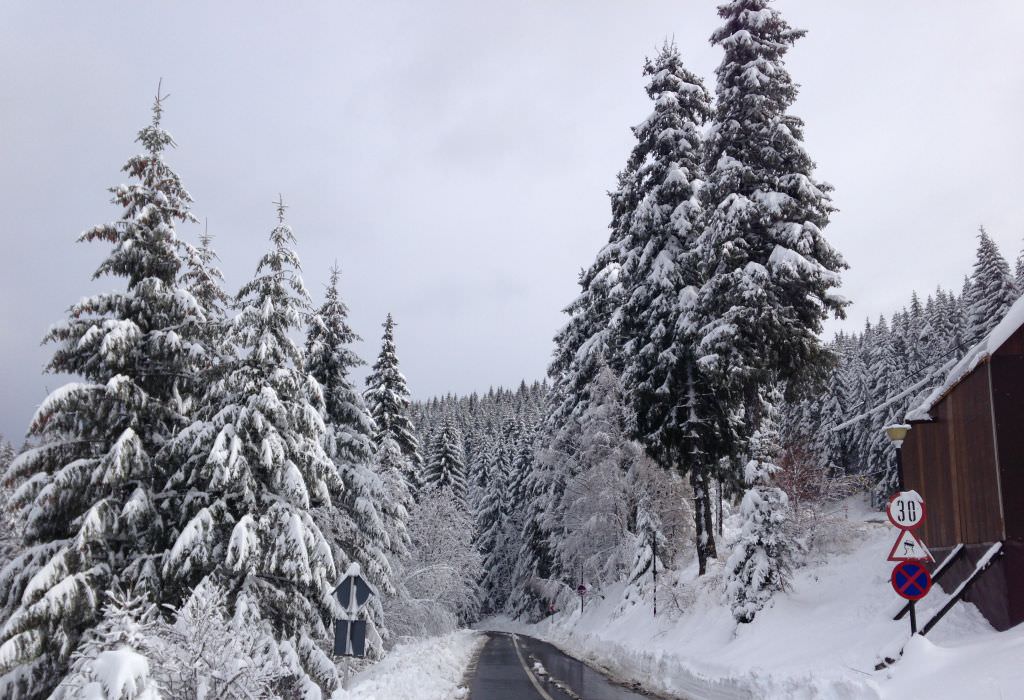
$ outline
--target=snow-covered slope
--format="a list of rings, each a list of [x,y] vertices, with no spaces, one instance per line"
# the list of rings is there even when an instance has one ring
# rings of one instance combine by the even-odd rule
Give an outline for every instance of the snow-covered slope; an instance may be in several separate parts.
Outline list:
[[[861,507],[844,523],[830,525],[824,541],[813,550],[811,562],[795,571],[790,591],[781,594],[749,624],[737,626],[722,599],[721,568],[715,568],[699,582],[690,570],[681,573],[679,585],[658,590],[658,617],[647,603],[622,608],[622,589],[610,588],[588,602],[581,617],[578,607],[527,627],[507,620],[490,620],[492,628],[513,629],[545,639],[625,680],[638,682],[651,691],[692,698],[961,698],[969,685],[972,699],[1018,697],[1024,682],[1024,629],[995,633],[973,605],[960,603],[924,638],[916,638],[905,650],[904,657],[890,668],[875,672],[874,665],[885,656],[898,656],[910,638],[908,620],[892,621],[902,602],[892,590],[888,580],[893,564],[885,559],[898,532],[881,515]],[[921,624],[948,599],[938,586],[918,607]],[[916,684],[934,690],[927,694],[902,692]]]

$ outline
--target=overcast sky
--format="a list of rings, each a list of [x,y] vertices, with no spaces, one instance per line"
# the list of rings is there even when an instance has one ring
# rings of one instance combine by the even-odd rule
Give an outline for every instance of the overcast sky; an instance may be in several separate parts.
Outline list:
[[[134,135],[147,121],[158,78],[168,93],[164,123],[180,145],[167,157],[196,200],[195,213],[208,220],[232,292],[251,274],[275,220],[271,200],[284,193],[310,290],[319,302],[329,266],[336,258],[343,271],[341,286],[366,360],[375,358],[384,314],[395,314],[399,356],[415,397],[480,390],[543,376],[564,305],[574,297],[576,276],[607,238],[607,196],[632,144],[630,130],[651,108],[643,89],[642,62],[666,36],[674,36],[689,66],[711,86],[721,53],[706,40],[718,23],[714,2],[652,0],[496,2],[53,2],[5,0],[0,7],[0,204],[3,219],[0,261],[0,432],[19,441],[40,399],[65,379],[41,374],[52,350],[38,344],[46,328],[83,294],[113,286],[114,281],[89,282],[105,246],[73,242],[82,230],[117,217],[105,188],[123,181],[119,168],[135,150]],[[842,293],[853,300],[850,328],[904,303],[913,288],[924,293],[939,283],[958,288],[972,261],[977,226],[983,222],[1009,258],[1016,258],[1024,236],[1022,177],[1024,94],[1024,2],[779,0],[777,6],[793,24],[810,32],[790,53],[788,65],[802,91],[793,111],[807,121],[807,146],[840,209],[826,233],[851,264]]]

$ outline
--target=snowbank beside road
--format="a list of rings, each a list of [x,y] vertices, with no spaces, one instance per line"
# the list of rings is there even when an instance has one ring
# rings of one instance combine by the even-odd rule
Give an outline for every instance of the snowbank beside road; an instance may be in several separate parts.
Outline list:
[[[1019,696],[1024,669],[1024,629],[995,633],[973,605],[960,603],[924,639],[918,638],[906,647],[905,656],[892,667],[878,672],[873,667],[885,655],[896,656],[909,640],[909,622],[891,620],[901,606],[888,581],[893,564],[885,560],[897,532],[878,512],[861,509],[842,527],[846,540],[820,546],[813,562],[794,571],[791,590],[781,594],[748,625],[736,625],[723,599],[720,565],[699,581],[692,570],[681,572],[680,582],[670,590],[659,586],[657,618],[648,604],[623,605],[621,587],[613,587],[588,600],[582,617],[577,607],[532,626],[504,620],[487,621],[487,627],[522,632],[550,642],[627,682],[637,682],[650,691],[681,697],[704,698],[908,698],[1005,698]],[[948,598],[938,586],[918,606],[918,620],[927,620]],[[917,684],[929,688],[929,693],[906,692]]]
[[[398,645],[382,660],[356,675],[352,680],[348,691],[339,690],[332,696],[332,700],[450,700],[468,697],[468,690],[461,686],[468,666],[486,639],[485,635],[469,630],[460,630],[449,634]]]

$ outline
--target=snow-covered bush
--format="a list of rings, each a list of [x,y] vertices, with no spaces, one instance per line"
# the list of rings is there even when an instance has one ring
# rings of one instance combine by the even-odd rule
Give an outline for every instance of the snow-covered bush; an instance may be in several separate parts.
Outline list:
[[[408,524],[410,543],[407,555],[395,565],[397,593],[384,601],[385,621],[395,640],[440,634],[454,630],[460,622],[475,617],[477,605],[476,586],[482,572],[481,557],[473,543],[473,520],[449,488],[421,492],[420,501],[413,509]]]
[[[168,698],[204,698],[229,700],[272,697],[275,684],[282,681],[286,674],[271,637],[265,634],[257,621],[245,619],[244,614],[228,617],[225,591],[207,578],[194,590],[169,623],[160,623],[152,630],[159,652],[154,673]]]
[[[848,531],[852,526],[847,518],[847,501],[854,495],[869,492],[871,480],[863,474],[849,474],[822,467],[820,458],[805,440],[793,438],[785,444],[778,461],[778,469],[773,476],[773,483],[788,495],[790,516],[787,525],[795,555],[810,555],[823,548],[833,552],[837,545],[850,539]]]

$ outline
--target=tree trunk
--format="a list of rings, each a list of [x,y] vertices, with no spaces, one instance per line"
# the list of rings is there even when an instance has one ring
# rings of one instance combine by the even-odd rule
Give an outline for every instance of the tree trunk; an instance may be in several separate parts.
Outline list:
[[[699,567],[699,575],[704,575],[706,571],[708,558],[717,558],[711,514],[711,500],[708,485],[707,476],[695,466],[690,472],[690,480],[694,495],[695,540]]]

